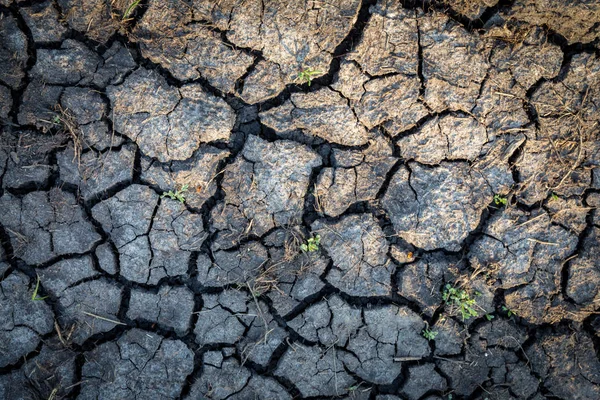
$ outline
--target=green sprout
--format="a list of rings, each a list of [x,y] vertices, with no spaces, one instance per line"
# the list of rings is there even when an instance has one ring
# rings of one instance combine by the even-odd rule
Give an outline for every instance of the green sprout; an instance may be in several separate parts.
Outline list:
[[[318,234],[312,238],[309,238],[306,243],[300,245],[300,249],[304,252],[314,252],[319,250],[320,243],[320,239],[321,239],[319,234]]]
[[[449,303],[453,305],[458,307],[462,317],[463,321],[472,317],[478,317],[478,312],[474,308],[476,305],[476,301],[470,297],[468,293],[464,290],[456,288],[449,284],[447,284],[444,289],[442,298],[444,302]]]
[[[312,81],[314,77],[322,73],[322,71],[316,70],[310,67],[308,67],[303,70],[299,72],[297,77],[300,81],[308,83],[308,86],[310,86]]]
[[[495,194],[493,199],[495,204],[497,205],[501,205],[506,206],[507,204],[507,198],[498,194]]]
[[[438,332],[437,331],[433,331],[428,328],[427,328],[422,331],[422,333],[423,337],[430,341],[435,339],[438,334]]]
[[[47,298],[49,296],[46,296],[42,297],[38,296],[38,292],[40,283],[40,279],[38,275],[36,283],[31,299],[33,301],[41,301]]]
[[[122,19],[122,21],[124,21],[128,19],[128,18],[139,4],[142,1],[140,0],[134,0],[127,8],[124,13]]]
[[[516,313],[515,313],[510,309],[506,306],[504,305],[501,307],[502,311],[506,312],[508,317],[511,318],[514,314],[516,317]]]
[[[169,190],[168,192],[164,192],[161,196],[161,198],[168,197],[174,200],[177,200],[184,204],[185,200],[185,196],[184,193],[188,191],[188,189],[189,185],[186,184],[181,187],[181,189],[173,191],[174,190]]]
[[[559,199],[558,195],[556,193],[552,193],[550,199],[551,201],[555,201]]]
[[[490,321],[495,318],[494,315],[490,314],[486,314],[485,317],[488,321]]]

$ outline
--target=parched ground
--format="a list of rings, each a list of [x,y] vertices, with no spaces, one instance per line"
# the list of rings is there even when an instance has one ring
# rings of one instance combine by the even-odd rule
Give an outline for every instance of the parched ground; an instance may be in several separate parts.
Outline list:
[[[598,0],[326,0],[24,0],[0,0],[0,400],[287,399],[441,400],[458,399],[596,400],[600,398],[600,7]]]

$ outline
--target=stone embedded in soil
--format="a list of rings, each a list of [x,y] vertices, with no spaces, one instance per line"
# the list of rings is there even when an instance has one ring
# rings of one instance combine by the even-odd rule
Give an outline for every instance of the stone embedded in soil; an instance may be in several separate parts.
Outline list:
[[[64,88],[60,86],[48,85],[34,78],[25,89],[17,117],[20,125],[32,125],[43,132],[47,132],[50,128],[57,128],[57,124],[53,121],[59,115],[56,109]]]
[[[358,330],[363,324],[361,310],[348,304],[337,295],[333,295],[321,302],[311,305],[302,313],[288,322],[288,326],[306,340],[313,342],[317,342],[327,347],[335,345],[341,347],[345,347],[349,344],[349,339],[355,337]]]
[[[428,167],[414,162],[408,164],[409,169],[402,166],[393,176],[387,191],[383,198],[382,205],[388,212],[397,234],[409,243],[426,250],[443,249],[454,251],[460,250],[463,241],[479,224],[482,213],[492,200],[493,194],[483,176],[475,171],[471,171],[469,164],[465,162],[443,162],[437,167]]]
[[[422,125],[416,133],[403,138],[398,141],[402,158],[415,160],[421,163],[433,165],[439,164],[443,160],[475,160],[480,154],[488,139],[485,127],[475,119],[466,115],[457,114],[433,118]]]
[[[218,172],[217,170],[221,162],[229,155],[228,151],[209,146],[201,146],[199,150],[189,159],[185,161],[175,161],[165,164],[159,162],[145,157],[141,159],[141,176],[142,180],[154,186],[157,186],[162,192],[166,192],[188,185],[188,191],[184,193],[185,197],[185,201],[188,206],[199,210],[205,203],[210,198],[217,192],[217,183],[216,179]]]
[[[234,400],[255,399],[279,399],[286,400],[291,398],[283,386],[273,379],[255,375],[247,368],[239,363],[235,358],[225,358],[221,352],[215,351],[210,351],[205,353],[203,359],[204,369],[198,380],[191,387],[191,391],[186,399],[191,400],[201,398],[209,398],[217,400],[230,399]]]
[[[69,85],[85,85],[89,84],[93,81],[94,75],[98,67],[102,62],[101,58],[89,49],[82,43],[72,39],[68,39],[61,43],[61,49],[37,49],[37,55],[36,62],[30,73],[34,77],[48,84]]]
[[[325,277],[328,282],[346,294],[354,296],[385,296],[390,294],[392,286],[390,277],[396,267],[387,256],[389,245],[383,232],[374,218],[368,214],[349,215],[334,223],[318,220],[312,225],[312,231],[321,236],[321,244],[333,261],[333,267]]]
[[[11,189],[24,189],[34,187],[42,187],[48,184],[49,179],[56,168],[51,161],[51,153],[55,150],[62,147],[65,138],[62,134],[50,135],[45,135],[37,133],[34,131],[23,131],[14,136],[6,134],[5,138],[11,142],[7,149],[9,153],[6,165],[6,171],[2,180],[2,186]]]
[[[239,249],[230,251],[222,250],[213,250],[214,264],[207,256],[200,254],[197,261],[197,274],[196,279],[199,284],[206,287],[220,287],[233,284],[246,285],[246,283],[253,285],[256,279],[264,269],[264,265],[268,262],[268,253],[265,247],[256,242],[250,242],[240,246]]]
[[[241,339],[245,332],[247,327],[247,323],[256,317],[247,316],[248,310],[247,303],[249,300],[247,295],[243,292],[235,290],[226,290],[218,294],[208,294],[203,296],[203,307],[198,313],[198,318],[194,330],[195,339],[199,346],[222,344],[234,344]]]
[[[122,85],[107,87],[107,94],[112,104],[115,130],[129,137],[137,143],[143,153],[162,162],[188,159],[197,150],[201,143],[228,140],[235,120],[234,112],[225,101],[206,92],[197,84],[188,84],[180,88],[169,86],[166,81],[156,72],[140,68],[126,78]]]
[[[17,24],[17,20],[8,14],[2,14],[0,18],[0,82],[5,84],[16,90],[20,87],[25,77],[26,64],[29,58],[28,51],[28,43],[26,35],[20,30]]]
[[[408,367],[408,377],[401,390],[407,396],[409,400],[419,400],[423,395],[429,391],[445,391],[447,388],[446,380],[435,371],[435,364],[426,364]]]
[[[575,398],[585,400],[596,399],[600,397],[600,363],[597,358],[592,338],[585,332],[572,332],[566,333],[551,333],[542,335],[527,349],[526,354],[531,362],[532,368],[550,394],[559,398]]]
[[[345,370],[343,364],[339,357],[339,352],[332,348],[325,350],[318,347],[306,346],[295,342],[282,356],[273,375],[287,379],[297,388],[303,397],[317,396],[332,397],[346,394],[356,381]]]
[[[14,272],[0,282],[0,369],[15,363],[35,350],[40,342],[42,336],[50,333],[53,329],[53,321],[54,317],[50,307],[43,301],[32,301],[31,297],[33,288],[31,280],[26,276],[18,272]]]
[[[69,332],[73,330],[70,339],[80,345],[92,336],[101,333],[107,332],[119,325],[119,319],[117,315],[121,304],[122,288],[114,283],[104,279],[85,281],[77,285],[68,288],[58,295],[58,303],[62,312],[57,318],[63,332]]]
[[[20,7],[19,11],[30,31],[33,39],[36,44],[45,44],[55,42],[60,42],[67,36],[67,28],[62,25],[60,21],[60,15],[52,1],[43,1],[45,2],[35,3],[27,7]]]
[[[194,306],[194,295],[190,290],[183,286],[171,286],[165,285],[160,288],[156,294],[142,289],[133,288],[131,292],[129,306],[127,313],[127,318],[134,320],[150,321],[164,327],[172,329],[179,335],[185,335],[189,328]]]
[[[20,199],[6,192],[0,199],[0,222],[8,232],[13,249],[14,255],[29,264],[41,264],[47,262],[56,257],[68,254],[80,254],[90,251],[101,238],[87,218],[73,195],[57,189],[52,189],[48,192],[31,192]]]
[[[85,363],[82,369],[82,378],[81,391],[78,398],[87,400],[101,398],[109,400],[113,400],[128,398],[149,398],[174,399],[179,398],[187,377],[194,369],[194,354],[181,340],[166,339],[154,333],[138,329],[132,329],[115,341],[108,342],[85,354]]]
[[[454,282],[462,263],[459,259],[437,252],[427,254],[413,263],[408,264],[400,268],[396,276],[399,295],[412,301],[417,303],[421,308],[422,312],[430,318],[435,311],[442,303],[442,293],[445,283],[450,283]]]
[[[400,307],[393,305],[389,305],[378,308],[363,310],[364,324],[352,338],[347,347],[348,352],[341,353],[341,357],[346,367],[351,371],[367,381],[383,385],[391,384],[401,372],[403,358],[419,359],[428,356],[430,352],[429,345],[420,332],[425,328],[425,324],[418,315],[411,311],[406,307]]]
[[[236,160],[225,168],[222,185],[225,195],[224,206],[213,209],[211,214],[212,228],[220,231],[216,242],[223,248],[230,247],[246,234],[261,236],[273,228],[290,224],[300,220],[312,170],[321,165],[321,158],[308,147],[291,141],[268,142],[256,136],[249,136],[241,153]],[[230,214],[237,215],[237,221],[229,219]]]
[[[448,109],[469,112],[475,105],[479,92],[480,87],[485,78],[489,65],[487,60],[489,51],[485,49],[485,44],[478,36],[468,32],[461,26],[443,14],[432,14],[419,19],[420,42],[423,56],[423,75],[425,79],[425,101],[436,113]]]
[[[333,217],[338,216],[354,203],[365,201],[373,201],[383,184],[387,174],[397,160],[393,155],[392,145],[380,135],[371,140],[367,149],[362,151],[333,149],[332,160],[333,167],[323,168],[317,179],[315,190],[316,207],[318,211]]]
[[[132,181],[135,156],[135,147],[132,145],[124,145],[120,150],[114,151],[108,151],[104,153],[86,152],[78,159],[71,147],[57,154],[57,159],[60,175],[60,179],[64,182],[78,186],[81,193],[85,201],[89,201],[106,193],[111,189]]]
[[[330,142],[348,146],[361,146],[368,142],[369,136],[364,126],[362,126],[349,106],[347,100],[338,93],[328,88],[324,88],[317,91],[308,93],[293,93],[290,99],[280,106],[259,114],[262,123],[278,132],[285,132],[300,128],[304,133],[324,139]]]

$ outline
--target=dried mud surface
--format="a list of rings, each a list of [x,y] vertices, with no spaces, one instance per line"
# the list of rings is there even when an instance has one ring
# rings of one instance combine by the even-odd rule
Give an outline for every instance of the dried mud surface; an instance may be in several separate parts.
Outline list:
[[[362,399],[367,400],[526,399],[598,400],[600,395],[600,6],[596,0],[450,0],[428,1],[370,0],[292,1],[266,0],[55,0],[0,0],[0,399],[27,400],[90,399]],[[446,294],[452,287],[472,301],[467,316]]]

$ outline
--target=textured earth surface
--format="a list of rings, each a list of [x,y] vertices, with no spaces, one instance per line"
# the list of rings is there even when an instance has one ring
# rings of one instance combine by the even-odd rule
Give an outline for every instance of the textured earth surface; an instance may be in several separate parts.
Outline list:
[[[461,399],[600,400],[600,3],[596,0],[331,0],[327,1],[233,0],[0,0],[0,400],[286,399],[439,400]]]

